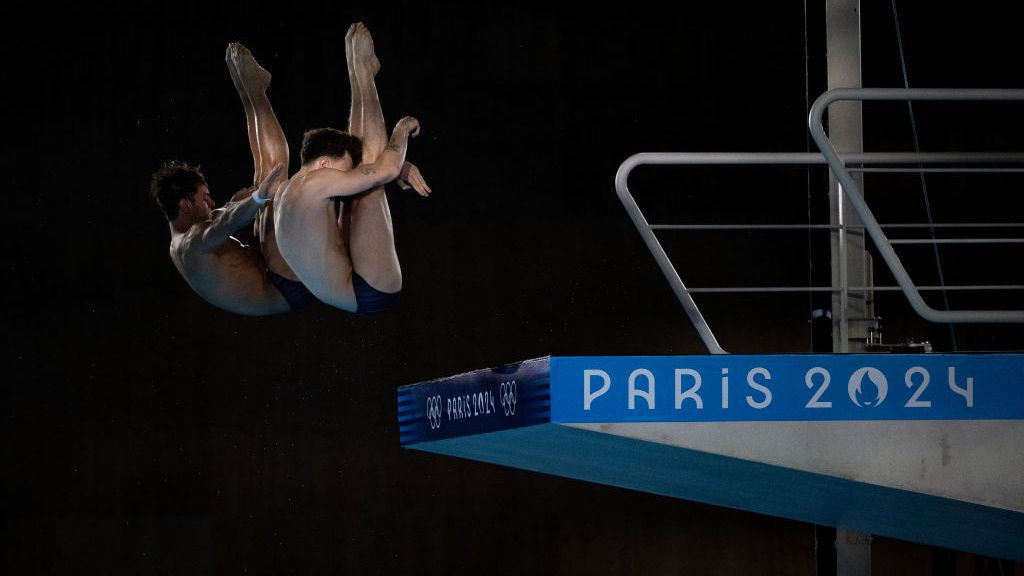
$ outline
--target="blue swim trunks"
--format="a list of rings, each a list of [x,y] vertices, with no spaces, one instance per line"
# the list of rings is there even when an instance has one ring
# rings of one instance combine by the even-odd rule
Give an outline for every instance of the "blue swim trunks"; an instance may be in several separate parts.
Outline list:
[[[313,294],[307,289],[303,283],[291,280],[277,274],[270,270],[266,270],[271,281],[274,285],[282,294],[288,302],[292,310],[297,310],[310,304],[315,298]]]
[[[373,315],[384,311],[392,307],[399,298],[400,292],[394,293],[385,293],[377,290],[368,284],[363,278],[353,271],[352,275],[353,285],[355,291],[358,309],[356,313],[362,315]]]

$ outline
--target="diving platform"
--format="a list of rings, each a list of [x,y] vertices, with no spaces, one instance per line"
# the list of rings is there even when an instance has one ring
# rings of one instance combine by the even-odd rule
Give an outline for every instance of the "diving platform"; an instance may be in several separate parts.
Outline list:
[[[404,386],[397,390],[400,442],[403,447],[661,495],[1014,560],[1024,561],[1024,354],[868,354],[718,355],[677,356],[543,357]]]

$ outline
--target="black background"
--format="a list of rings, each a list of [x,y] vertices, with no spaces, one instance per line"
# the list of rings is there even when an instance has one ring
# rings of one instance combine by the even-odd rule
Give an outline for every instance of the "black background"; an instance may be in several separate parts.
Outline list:
[[[8,360],[14,372],[2,387],[8,434],[3,511],[6,555],[32,573],[626,573],[811,574],[815,571],[814,526],[398,448],[394,389],[414,382],[545,355],[697,354],[705,351],[618,201],[612,183],[618,164],[634,153],[648,151],[807,151],[807,104],[825,89],[823,7],[792,2],[620,6],[571,10],[550,5],[389,3],[358,7],[333,2],[274,6],[162,5],[156,8],[34,7],[23,22],[8,21],[8,115],[18,139],[8,142],[9,227]],[[302,130],[346,124],[349,98],[343,40],[350,22],[366,22],[383,65],[377,83],[388,127],[406,113],[421,119],[422,133],[408,152],[435,191],[428,200],[394,188],[389,194],[406,286],[398,308],[381,317],[361,318],[321,305],[271,318],[244,318],[211,307],[190,291],[167,257],[167,224],[147,193],[149,175],[170,157],[201,164],[219,203],[252,180],[243,112],[222,61],[228,41],[244,42],[273,77],[269,95],[290,142],[295,172]],[[630,184],[654,222],[827,222],[827,185],[823,172],[798,169],[667,170],[639,169]],[[898,3],[912,87],[1024,87],[1017,29],[1004,3],[974,3],[947,9],[918,1]],[[828,284],[827,236],[681,233],[665,242],[690,285]],[[807,317],[822,300],[801,296],[706,296],[697,300],[725,347],[739,353],[809,352],[814,343]],[[1020,149],[1021,109],[964,106],[965,112],[916,107],[922,150]],[[864,86],[903,85],[889,1],[863,3]],[[867,150],[913,150],[906,107],[864,107]],[[932,202],[938,218],[998,204],[1006,221],[1020,221],[1021,195],[999,181],[993,201],[971,186]],[[909,319],[901,295],[878,299],[892,339],[928,339],[950,350],[949,330]],[[961,332],[957,342],[968,349],[1022,348],[1018,326]],[[923,221],[915,176],[912,200],[894,204],[886,218]],[[1008,257],[970,254],[962,259],[1012,271],[1019,249]]]

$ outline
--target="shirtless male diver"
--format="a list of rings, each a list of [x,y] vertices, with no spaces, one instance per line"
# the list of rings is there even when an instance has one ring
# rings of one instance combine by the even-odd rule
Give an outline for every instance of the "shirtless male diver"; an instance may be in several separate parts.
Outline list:
[[[260,66],[244,46],[232,42],[228,47],[225,60],[246,114],[248,136],[254,161],[254,183],[258,191],[243,188],[222,209],[214,210],[205,178],[198,168],[179,162],[168,162],[155,173],[151,185],[151,192],[167,217],[171,230],[171,258],[179,272],[203,299],[223,309],[245,315],[264,315],[284,312],[305,306],[314,298],[290,268],[277,249],[271,205],[266,206],[284,183],[284,178],[277,178],[288,165],[288,144],[266,95],[271,75]],[[404,189],[414,188],[420,194],[427,195],[430,191],[416,167],[410,163],[405,163],[397,182]],[[247,246],[230,235],[254,220],[259,246]],[[357,93],[353,89],[353,111],[357,110]]]
[[[417,119],[407,116],[397,122],[388,141],[374,78],[380,67],[369,31],[361,22],[351,25],[346,35],[346,52],[352,95],[348,133],[332,128],[313,129],[305,133],[301,153],[302,168],[276,193],[273,209],[277,246],[284,259],[305,286],[321,301],[341,309],[362,314],[374,314],[392,307],[402,288],[401,268],[395,249],[392,223],[384,186],[402,175],[409,138],[417,136],[420,128]],[[422,195],[429,195],[430,190],[421,179],[412,186]],[[335,211],[336,197],[344,204],[343,211]]]
[[[238,44],[229,44],[225,59],[233,84],[237,90],[245,112],[248,137],[254,164],[254,188],[240,190],[222,208],[215,210],[205,177],[198,167],[176,161],[167,162],[153,174],[150,187],[151,193],[168,220],[171,232],[170,256],[178,271],[194,291],[207,302],[228,311],[245,315],[259,316],[287,312],[304,306],[314,300],[277,252],[269,203],[285,181],[289,157],[287,141],[266,94],[272,76],[259,65],[245,47]],[[254,233],[259,241],[257,246],[245,244],[231,234],[255,222]]]
[[[221,208],[216,210],[205,177],[198,168],[181,162],[169,161],[154,173],[150,189],[168,220],[171,235],[170,256],[176,268],[194,291],[206,301],[225,310],[243,315],[258,316],[285,312],[291,309],[288,300],[271,282],[261,258],[255,249],[242,243],[231,235],[238,230],[252,223],[258,212],[268,200],[283,166],[276,165],[256,189],[241,191]]]

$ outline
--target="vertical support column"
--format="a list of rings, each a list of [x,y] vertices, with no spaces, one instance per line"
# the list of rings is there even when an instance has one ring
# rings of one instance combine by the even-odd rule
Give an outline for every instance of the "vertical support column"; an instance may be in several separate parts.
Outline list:
[[[873,325],[874,313],[870,291],[863,289],[850,290],[850,287],[869,287],[871,260],[865,248],[865,235],[860,218],[848,200],[833,175],[830,179],[830,223],[839,228],[831,233],[832,285],[839,288],[839,292],[834,294],[832,304],[833,330],[833,352],[864,352],[869,327]],[[861,87],[861,60],[859,0],[826,0],[827,89]],[[858,101],[835,102],[829,106],[827,119],[829,136],[840,154],[863,153],[862,103]],[[854,173],[854,178],[863,193],[863,173]]]
[[[865,352],[869,326],[873,326],[873,300],[867,287],[871,285],[871,259],[865,245],[865,233],[859,216],[844,194],[834,175],[830,176],[830,223],[836,228],[831,235],[832,284],[841,290],[832,297],[833,351],[838,353]],[[861,44],[859,0],[826,0],[827,88],[861,88]],[[863,153],[862,103],[858,101],[845,101],[831,104],[828,111],[828,134],[840,154]],[[871,536],[837,527],[835,545],[836,576],[871,576]],[[863,173],[854,173],[855,182],[863,193]],[[862,287],[851,291],[850,286]]]
[[[871,572],[871,535],[839,528],[836,531],[836,576],[869,576]]]

